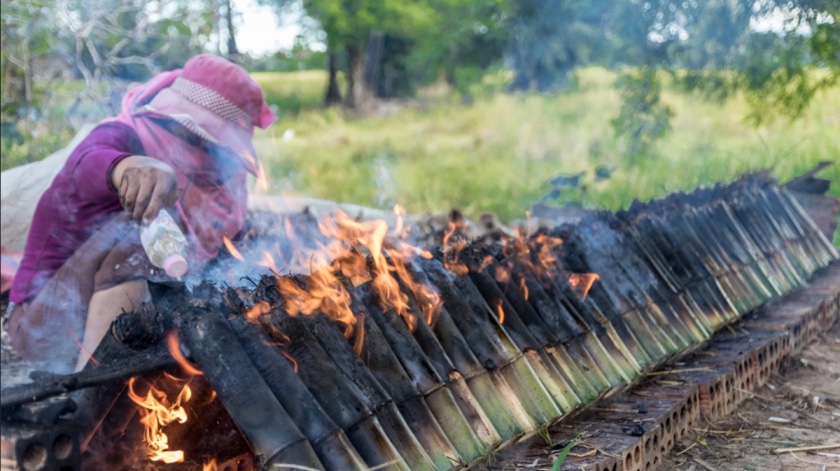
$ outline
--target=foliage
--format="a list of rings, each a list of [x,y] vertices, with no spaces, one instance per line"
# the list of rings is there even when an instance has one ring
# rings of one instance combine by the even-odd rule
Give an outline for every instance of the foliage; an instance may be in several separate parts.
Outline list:
[[[671,129],[670,120],[674,115],[672,108],[662,102],[661,97],[662,89],[661,82],[655,70],[650,68],[643,68],[636,70],[631,70],[622,73],[616,83],[618,89],[623,100],[620,112],[617,117],[612,119],[611,123],[616,134],[626,140],[625,151],[629,157],[638,157],[648,153],[656,140],[662,137]]]
[[[820,91],[801,119],[791,123],[767,123],[755,129],[743,121],[749,105],[743,97],[737,96],[716,105],[661,78],[661,100],[672,108],[672,131],[651,145],[645,159],[623,159],[623,141],[613,134],[609,119],[619,114],[622,100],[614,85],[618,75],[598,67],[577,70],[577,90],[557,95],[517,95],[497,94],[477,98],[471,106],[462,106],[444,96],[440,101],[376,116],[350,118],[337,110],[306,109],[296,116],[286,115],[266,132],[258,132],[256,145],[269,173],[269,193],[301,193],[314,197],[389,209],[388,201],[400,203],[411,213],[442,212],[456,206],[476,220],[482,212],[492,212],[505,221],[524,218],[527,210],[551,189],[549,181],[554,175],[585,173],[586,191],[569,192],[583,206],[615,209],[628,206],[635,198],[645,200],[706,184],[729,181],[744,172],[769,168],[778,179],[786,180],[840,154],[836,131],[840,126],[840,86]],[[833,182],[831,193],[840,197],[840,165],[833,165],[821,174]],[[274,82],[287,83],[287,74],[264,74],[257,79],[271,90]],[[600,166],[613,170],[608,179],[597,179]],[[311,89],[319,90],[326,79],[321,74]],[[282,138],[288,129],[295,132],[291,139]]]
[[[0,145],[0,154],[2,158],[0,162],[0,170],[4,171],[11,168],[43,159],[66,145],[72,138],[74,134],[71,128],[54,124],[49,126],[40,126],[41,131],[27,138],[15,139],[4,135]]]

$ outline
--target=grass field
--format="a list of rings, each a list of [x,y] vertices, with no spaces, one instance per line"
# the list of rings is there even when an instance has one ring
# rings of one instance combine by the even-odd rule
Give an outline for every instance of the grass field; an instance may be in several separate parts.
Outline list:
[[[528,208],[550,189],[547,181],[555,175],[584,172],[585,191],[570,190],[563,198],[590,207],[615,209],[627,206],[634,199],[646,200],[702,185],[730,181],[742,173],[766,168],[783,181],[825,160],[840,161],[840,87],[836,87],[818,95],[804,116],[795,122],[780,120],[757,129],[743,122],[748,110],[743,100],[735,99],[720,106],[696,96],[667,91],[663,100],[674,109],[673,132],[657,143],[651,154],[634,159],[623,158],[622,143],[614,135],[609,121],[617,115],[621,100],[612,85],[615,76],[606,70],[596,68],[580,70],[577,90],[555,96],[483,93],[470,105],[463,105],[453,97],[439,93],[419,106],[405,107],[375,117],[349,117],[337,110],[296,108],[265,132],[258,132],[256,146],[269,172],[269,193],[291,193],[388,209],[398,202],[411,213],[436,212],[458,207],[474,218],[483,212],[494,212],[501,220],[523,219]],[[259,74],[256,78],[266,87],[270,102],[280,104],[289,97],[275,97],[273,93],[300,93],[299,101],[316,106],[326,77],[316,72],[297,74]],[[840,196],[840,162],[820,174],[832,180],[832,194]],[[596,183],[592,171],[599,165],[615,168],[611,178]]]
[[[268,102],[280,110],[281,119],[267,130],[256,133],[256,146],[268,172],[268,193],[296,194],[387,209],[398,203],[414,214],[442,212],[457,206],[473,219],[485,211],[495,213],[503,222],[524,218],[528,209],[551,189],[547,181],[556,175],[584,172],[584,189],[568,189],[561,200],[614,210],[628,205],[635,199],[646,200],[702,185],[731,181],[741,173],[767,168],[783,182],[825,160],[839,162],[820,174],[832,180],[832,193],[840,197],[840,85],[818,95],[802,118],[791,123],[782,119],[757,129],[743,122],[748,110],[743,100],[733,99],[720,106],[698,96],[668,91],[663,100],[674,109],[673,131],[658,142],[650,154],[630,160],[623,155],[623,143],[615,137],[609,121],[618,114],[620,99],[612,85],[616,75],[599,67],[578,71],[578,88],[568,93],[550,96],[534,94],[511,95],[502,92],[507,77],[500,73],[475,87],[475,99],[469,106],[441,85],[421,91],[420,99],[404,105],[388,104],[379,115],[366,117],[350,116],[337,109],[324,110],[320,106],[327,76],[321,71],[252,74],[264,87]],[[48,133],[19,145],[3,146],[2,168],[9,168],[38,156],[43,157],[70,140],[72,130]],[[592,171],[599,166],[615,168],[609,180],[595,181]]]

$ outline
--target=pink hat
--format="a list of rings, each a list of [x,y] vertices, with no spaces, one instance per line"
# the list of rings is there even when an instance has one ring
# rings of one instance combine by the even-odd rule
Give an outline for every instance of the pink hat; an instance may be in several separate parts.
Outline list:
[[[259,165],[252,140],[255,125],[265,130],[276,118],[265,103],[261,86],[250,77],[243,68],[221,57],[210,54],[202,54],[187,60],[180,74],[169,87],[160,90],[148,104],[145,109],[172,119],[207,141],[230,148],[242,157],[246,169],[253,174],[258,174]]]

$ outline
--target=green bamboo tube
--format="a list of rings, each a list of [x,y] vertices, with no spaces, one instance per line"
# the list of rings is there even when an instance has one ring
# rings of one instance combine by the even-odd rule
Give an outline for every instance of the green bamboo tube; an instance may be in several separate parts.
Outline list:
[[[448,377],[448,383],[453,396],[456,402],[484,447],[485,453],[501,441],[501,437],[499,433],[495,428],[491,420],[470,388],[465,379],[458,371],[452,371]]]
[[[440,426],[455,448],[464,460],[461,464],[466,465],[483,456],[487,449],[482,446],[480,440],[461,410],[452,393],[448,387],[441,387],[424,396],[425,401]]]
[[[466,382],[470,390],[476,398],[503,442],[524,433],[534,430],[536,426],[533,420],[525,409],[508,383],[497,371],[486,371],[470,378],[466,378]]]
[[[581,364],[573,360],[568,352],[563,345],[558,344],[554,346],[548,347],[545,350],[549,357],[555,365],[557,370],[562,374],[567,383],[584,406],[598,397],[600,390],[596,389],[590,381],[586,374],[580,368]]]

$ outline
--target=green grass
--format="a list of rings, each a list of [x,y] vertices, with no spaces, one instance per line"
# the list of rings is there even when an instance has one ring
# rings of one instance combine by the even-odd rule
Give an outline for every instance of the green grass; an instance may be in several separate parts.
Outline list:
[[[343,202],[386,208],[398,202],[411,213],[437,212],[457,207],[473,217],[488,211],[507,221],[523,218],[531,205],[550,189],[546,180],[559,173],[587,172],[587,191],[570,195],[585,206],[618,209],[637,199],[646,200],[702,185],[730,181],[742,173],[766,168],[782,181],[811,168],[821,160],[840,160],[840,86],[821,93],[802,118],[792,123],[782,120],[755,130],[743,121],[749,110],[742,99],[733,99],[723,105],[710,103],[697,96],[673,92],[665,93],[664,100],[674,109],[673,132],[657,143],[651,154],[630,161],[622,155],[622,142],[616,139],[609,121],[617,115],[621,100],[611,85],[615,76],[602,68],[581,69],[577,91],[554,96],[493,94],[480,97],[471,105],[463,105],[439,93],[425,107],[404,108],[386,115],[362,118],[346,116],[338,110],[305,110],[285,116],[268,130],[257,134],[256,146],[269,172],[269,192],[295,193]],[[287,74],[261,74],[256,77],[264,85],[271,101],[276,90],[290,90],[300,77],[289,78]],[[840,162],[820,174],[832,180],[832,193],[840,197]],[[590,178],[597,165],[616,167],[612,177],[600,183]],[[314,77],[306,93],[323,90],[325,77]],[[281,138],[287,128],[295,131],[291,140]]]
[[[454,93],[439,85],[422,90],[414,107],[391,108],[389,113],[371,117],[354,117],[335,109],[322,109],[321,102],[327,79],[325,71],[252,74],[265,88],[267,100],[280,111],[280,120],[266,131],[257,130],[255,144],[267,168],[270,193],[297,194],[382,208],[398,203],[414,214],[441,212],[457,206],[472,218],[490,211],[506,222],[524,218],[530,206],[549,190],[548,179],[559,173],[586,172],[586,191],[573,190],[564,197],[587,206],[614,209],[628,206],[634,199],[646,200],[702,185],[731,181],[743,172],[768,168],[781,181],[812,168],[818,161],[840,161],[840,85],[819,94],[801,119],[791,123],[782,119],[755,130],[743,121],[749,111],[743,99],[733,99],[720,106],[693,95],[670,91],[662,99],[674,109],[673,132],[656,144],[651,154],[631,160],[622,156],[623,143],[615,137],[609,121],[618,114],[620,99],[612,85],[616,75],[601,68],[579,69],[577,90],[553,96],[534,94],[509,95],[500,92],[511,74],[500,71],[474,86],[475,102],[463,106]],[[15,147],[4,139],[2,169],[46,155],[70,141],[70,132],[42,134]],[[832,181],[831,193],[840,197],[840,162],[820,174]],[[595,183],[592,172],[599,164],[616,168],[610,179]],[[294,138],[283,139],[285,130],[294,130]]]
[[[268,72],[255,72],[250,75],[263,86],[267,102],[275,107],[282,113],[295,115],[304,109],[318,108],[322,104],[327,82],[327,72],[318,70],[299,71],[282,73]]]

